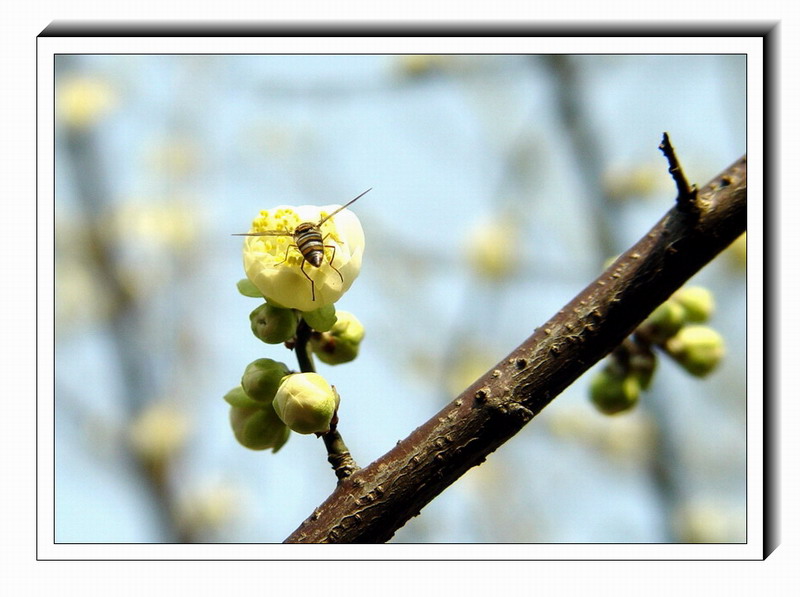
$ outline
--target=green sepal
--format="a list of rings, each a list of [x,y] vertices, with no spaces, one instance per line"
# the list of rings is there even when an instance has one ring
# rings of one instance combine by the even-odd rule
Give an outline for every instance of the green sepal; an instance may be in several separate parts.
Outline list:
[[[326,332],[332,329],[337,320],[335,305],[330,304],[310,312],[303,312],[302,317],[310,327],[315,330],[321,332]]]
[[[233,407],[242,408],[247,408],[260,407],[263,405],[257,401],[250,398],[244,390],[241,385],[240,385],[230,390],[224,397],[224,400]]]
[[[236,285],[239,292],[244,296],[252,298],[259,298],[264,299],[263,295],[253,283],[247,278],[243,278],[238,281]]]
[[[263,450],[271,448],[273,452],[277,452],[286,442],[290,434],[290,429],[280,420],[271,404],[250,408],[240,408],[232,406],[230,410],[230,423],[236,439],[243,446],[253,450]]]

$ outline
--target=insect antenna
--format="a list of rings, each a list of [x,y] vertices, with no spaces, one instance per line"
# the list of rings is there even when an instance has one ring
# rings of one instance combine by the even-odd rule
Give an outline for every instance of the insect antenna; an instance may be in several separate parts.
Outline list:
[[[287,232],[276,231],[269,231],[250,233],[233,233],[230,235],[237,236],[286,236],[290,237],[294,236],[293,233]]]
[[[369,188],[350,201],[344,205],[338,208],[330,214],[325,217],[318,222],[316,226],[319,228],[322,224],[352,204],[363,196],[373,188]]]
[[[272,230],[272,231],[255,232],[247,233],[233,233],[232,236],[286,236],[293,237],[296,233]],[[318,222],[314,227],[318,229],[323,223],[354,203],[372,189],[371,187],[344,205],[338,208]]]

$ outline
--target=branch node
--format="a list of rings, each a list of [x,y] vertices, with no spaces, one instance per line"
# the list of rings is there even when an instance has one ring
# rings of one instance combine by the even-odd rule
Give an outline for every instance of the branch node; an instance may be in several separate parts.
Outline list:
[[[331,465],[340,483],[349,477],[359,469],[338,431],[335,428],[322,436],[324,442],[328,452],[328,461]]]

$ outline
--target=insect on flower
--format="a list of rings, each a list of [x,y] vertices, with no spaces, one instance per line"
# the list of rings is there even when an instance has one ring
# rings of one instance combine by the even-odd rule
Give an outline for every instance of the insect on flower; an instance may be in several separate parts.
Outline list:
[[[333,264],[336,253],[336,245],[324,243],[330,234],[322,235],[321,226],[327,221],[351,205],[372,189],[371,187],[344,205],[336,209],[331,213],[322,218],[317,222],[303,222],[297,225],[293,231],[271,230],[256,232],[234,234],[234,236],[280,236],[291,237],[294,242],[287,247],[285,256],[281,262],[274,264],[276,267],[287,261],[290,249],[295,248],[302,255],[301,271],[311,284],[312,301],[315,301],[315,283],[305,270],[306,262],[318,269],[326,259],[325,249],[331,249],[330,258],[326,260],[330,266],[338,275],[340,279],[344,281],[342,274]]]

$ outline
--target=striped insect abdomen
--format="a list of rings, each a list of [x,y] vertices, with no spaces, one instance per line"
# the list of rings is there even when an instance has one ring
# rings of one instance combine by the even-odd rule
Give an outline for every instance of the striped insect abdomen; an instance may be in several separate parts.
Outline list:
[[[305,260],[315,267],[320,267],[324,258],[324,248],[322,236],[318,227],[312,223],[306,222],[297,226],[294,232],[294,240],[298,249]]]

